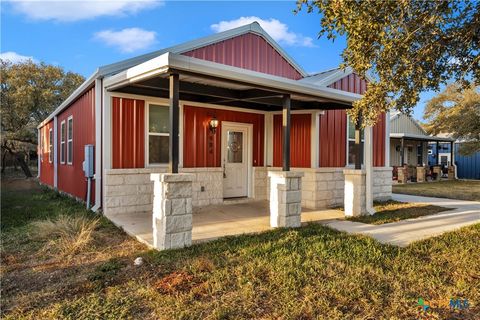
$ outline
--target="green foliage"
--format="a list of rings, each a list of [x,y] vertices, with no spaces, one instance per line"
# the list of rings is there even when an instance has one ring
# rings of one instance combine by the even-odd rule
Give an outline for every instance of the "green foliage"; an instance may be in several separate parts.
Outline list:
[[[355,103],[350,113],[355,122],[361,113],[365,124],[374,124],[379,113],[395,108],[408,114],[419,100],[419,93],[428,90],[439,90],[440,85],[450,79],[465,82],[478,82],[480,74],[480,2],[472,0],[461,1],[453,0],[426,1],[410,0],[389,0],[385,1],[371,0],[356,1],[352,0],[297,0],[298,10],[306,7],[309,13],[317,9],[320,14],[320,36],[325,34],[330,39],[334,39],[338,36],[346,36],[347,47],[342,54],[344,65],[350,66],[363,78],[367,72],[372,72],[376,78],[370,84],[363,98]]]
[[[7,60],[0,59],[0,88],[2,149],[14,154],[20,149],[24,150],[36,145],[37,125],[43,120],[57,107],[84,81],[84,77],[78,74],[64,71],[61,67],[28,61],[13,64]]]
[[[425,127],[428,132],[435,135],[441,133],[447,133],[451,134],[453,138],[463,141],[460,148],[460,152],[464,154],[471,154],[480,151],[480,92],[474,86],[467,88],[462,88],[457,84],[453,84],[448,86],[445,90],[435,97],[428,101],[424,113],[424,118],[428,121]]]

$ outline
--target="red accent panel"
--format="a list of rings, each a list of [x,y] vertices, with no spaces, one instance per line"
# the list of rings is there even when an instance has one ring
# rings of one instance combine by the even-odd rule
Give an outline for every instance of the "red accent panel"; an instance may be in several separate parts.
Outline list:
[[[278,52],[261,36],[252,33],[248,33],[239,36],[189,51],[182,54],[192,57],[232,66],[283,77],[296,80],[301,79],[302,75]]]
[[[54,164],[49,162],[49,130],[52,129],[53,131],[54,124],[53,120],[43,126],[40,130],[42,145],[39,156],[41,157],[40,167],[40,181],[45,184],[49,185],[53,187],[54,183]]]
[[[145,164],[144,149],[145,151],[145,102],[141,100],[113,97],[112,100],[112,168],[143,168]]]
[[[184,106],[183,127],[184,133],[183,156],[183,167],[221,167],[221,131],[222,121],[228,121],[253,124],[253,166],[263,166],[264,132],[264,115],[262,114],[198,107]],[[209,123],[210,119],[215,116],[220,122],[215,135],[210,134]]]
[[[346,163],[346,135],[347,119],[345,110],[328,110],[322,115],[320,115],[319,156],[319,167],[343,167]]]
[[[291,117],[290,155],[291,167],[311,168],[311,114],[293,114]],[[282,115],[274,115],[273,126],[273,137],[274,141],[273,150],[273,165],[276,167],[282,167],[283,137]]]
[[[351,74],[333,83],[328,86],[329,87],[340,90],[347,91],[352,93],[363,94],[366,90],[367,84],[366,80],[362,79],[361,77],[354,73]]]
[[[58,136],[57,140],[58,160],[58,189],[75,196],[86,201],[87,184],[83,169],[84,153],[84,146],[88,144],[95,144],[95,89],[91,88],[82,95],[66,109],[58,115],[57,122],[57,132]],[[68,125],[68,117],[73,116],[73,165],[60,164],[61,125],[62,121],[65,121],[66,129]],[[95,200],[95,184],[92,180],[92,187],[91,198],[92,204]],[[65,143],[65,153],[67,147]]]
[[[373,166],[377,167],[381,167],[385,165],[385,145],[386,123],[386,114],[382,113],[378,118],[377,122],[373,128]]]

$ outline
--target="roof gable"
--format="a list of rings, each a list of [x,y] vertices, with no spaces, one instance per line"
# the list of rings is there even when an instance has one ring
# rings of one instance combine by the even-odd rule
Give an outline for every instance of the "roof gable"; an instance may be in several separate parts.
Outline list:
[[[262,38],[283,60],[301,76],[295,79],[299,79],[308,75],[301,66],[296,63],[293,58],[290,57],[282,47],[277,44],[259,24],[258,22],[253,22],[253,23],[233,29],[211,35],[183,43],[178,45],[163,49],[108,65],[103,66],[98,69],[99,75],[103,76],[108,75],[115,74],[124,70],[152,59],[167,52],[178,54],[192,55],[196,51],[200,52],[200,49],[224,42],[229,42],[229,40],[247,34],[252,34]]]
[[[400,112],[392,112],[390,116],[390,133],[399,133],[419,135],[428,136],[426,132],[417,121],[410,116],[404,114]]]

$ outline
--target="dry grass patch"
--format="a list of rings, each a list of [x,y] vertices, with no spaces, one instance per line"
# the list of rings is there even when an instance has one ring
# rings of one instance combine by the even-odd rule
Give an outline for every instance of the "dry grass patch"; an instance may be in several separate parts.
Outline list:
[[[35,240],[46,241],[46,243],[43,248],[43,251],[53,254],[59,254],[63,257],[66,257],[74,255],[84,249],[92,240],[92,233],[98,225],[99,219],[92,219],[82,215],[74,216],[61,215],[56,218],[37,221],[31,223],[31,238]]]

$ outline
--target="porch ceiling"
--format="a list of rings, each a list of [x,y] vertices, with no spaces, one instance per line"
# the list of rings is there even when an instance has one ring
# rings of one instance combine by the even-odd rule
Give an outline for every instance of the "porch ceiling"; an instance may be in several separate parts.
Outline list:
[[[282,95],[286,92],[280,92],[266,89],[262,86],[254,86],[230,81],[209,76],[205,77],[179,72],[180,76],[180,100],[205,103],[222,105],[266,111],[277,111],[282,110]],[[169,94],[169,81],[167,77],[159,76],[122,87],[114,90],[118,92],[150,96],[168,98]],[[291,106],[292,110],[300,110],[313,109],[317,110],[334,109],[346,109],[351,108],[351,104],[328,99],[320,99],[315,97],[311,97],[291,94]]]

